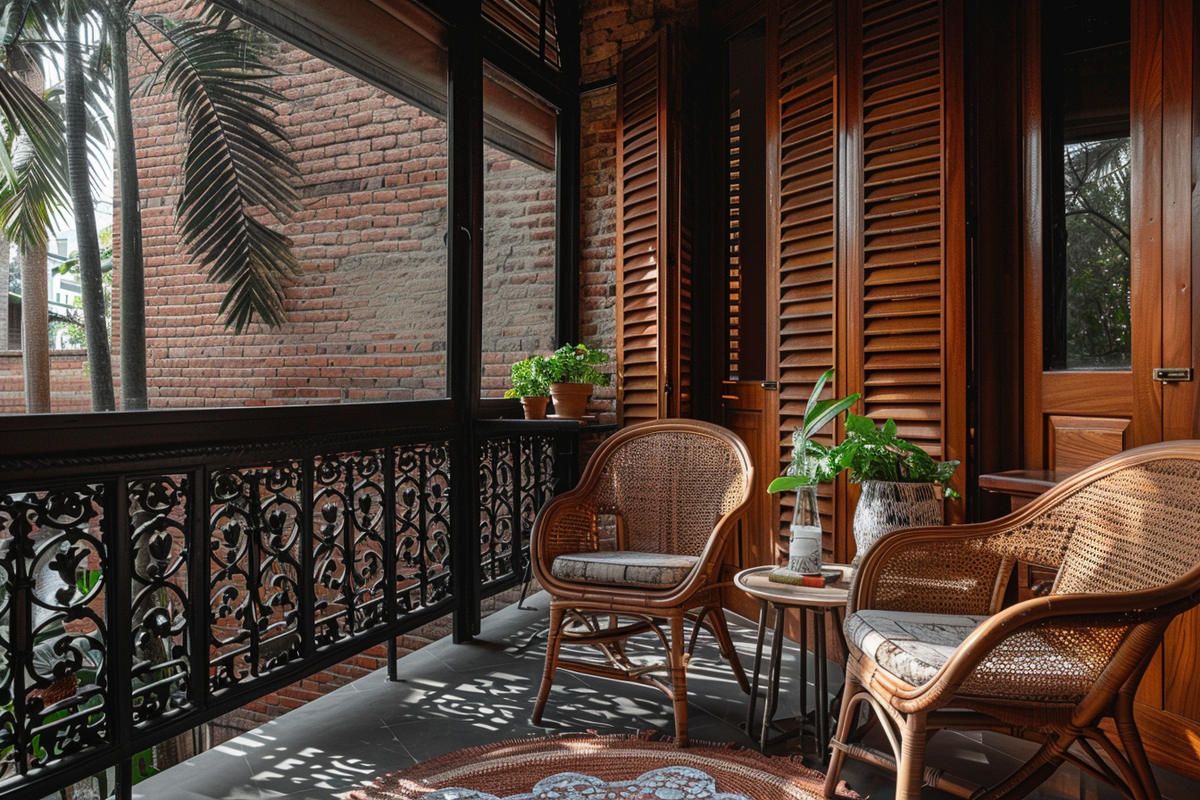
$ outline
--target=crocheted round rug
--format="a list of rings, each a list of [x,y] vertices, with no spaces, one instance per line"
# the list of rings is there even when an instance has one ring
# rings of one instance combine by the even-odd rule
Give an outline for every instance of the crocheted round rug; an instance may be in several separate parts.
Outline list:
[[[369,787],[347,794],[348,800],[592,800],[821,800],[825,776],[791,759],[765,756],[736,746],[694,742],[686,749],[675,748],[669,739],[653,739],[643,736],[602,736],[591,734],[571,734],[549,737],[511,740],[482,747],[457,751],[380,778]],[[859,796],[839,785],[839,795],[848,799]]]

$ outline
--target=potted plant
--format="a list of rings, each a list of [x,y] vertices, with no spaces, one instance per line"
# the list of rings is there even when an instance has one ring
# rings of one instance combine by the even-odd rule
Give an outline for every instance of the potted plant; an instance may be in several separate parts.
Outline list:
[[[797,489],[797,494],[789,543],[789,557],[786,569],[772,574],[771,578],[788,583],[795,582],[793,576],[815,576],[821,574],[822,558],[822,532],[817,501],[816,486],[821,478],[817,468],[817,459],[827,450],[811,439],[817,432],[859,399],[858,393],[839,400],[821,400],[820,396],[826,384],[835,374],[831,368],[818,379],[806,404],[802,425],[794,430],[792,464],[785,476],[775,479],[768,488],[769,493]]]
[[[545,419],[551,381],[546,357],[533,355],[511,365],[511,387],[505,393],[505,398],[520,398],[526,419],[535,420]]]
[[[777,491],[831,480],[844,470],[849,470],[849,480],[863,486],[853,521],[856,550],[855,565],[875,541],[886,533],[899,528],[942,524],[942,498],[956,498],[960,495],[949,485],[959,461],[937,462],[918,446],[899,437],[896,422],[889,418],[879,429],[871,419],[848,413],[845,422],[845,438],[838,445],[827,447],[811,440],[811,432],[802,436],[793,452],[793,464],[787,477],[775,479],[768,491]]]
[[[856,549],[855,565],[874,542],[886,533],[900,528],[943,524],[943,498],[956,498],[960,495],[949,485],[959,461],[936,461],[919,447],[898,436],[896,422],[890,418],[879,428],[868,418],[848,414],[845,423],[845,439],[833,448],[816,447],[823,451],[817,458],[816,471],[824,478],[848,469],[850,480],[863,486],[855,513],[854,530]]]
[[[550,379],[549,391],[553,400],[555,415],[562,418],[582,419],[586,413],[587,403],[595,385],[608,386],[609,375],[599,372],[595,367],[609,362],[609,356],[601,351],[592,350],[581,344],[561,347],[545,360],[547,372]]]

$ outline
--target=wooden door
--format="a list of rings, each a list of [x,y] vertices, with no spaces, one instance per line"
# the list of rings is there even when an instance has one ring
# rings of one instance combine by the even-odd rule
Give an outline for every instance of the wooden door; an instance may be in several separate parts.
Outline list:
[[[693,140],[683,134],[689,117],[686,98],[679,88],[685,68],[684,51],[672,29],[660,30],[625,54],[618,67],[617,100],[617,321],[618,423],[626,424],[691,415],[692,243],[694,192],[689,190],[694,173],[686,173],[684,148]]]
[[[1195,11],[1190,0],[1134,0],[1130,5],[1129,46],[1129,339],[1128,366],[1116,369],[1058,369],[1054,326],[1045,316],[1055,313],[1054,254],[1055,240],[1054,195],[1055,170],[1063,168],[1065,148],[1057,149],[1053,124],[1043,116],[1054,100],[1043,96],[1053,50],[1037,43],[1054,43],[1062,34],[1037,0],[1027,2],[1026,119],[1025,209],[1025,466],[1073,472],[1124,449],[1156,441],[1200,436],[1200,405],[1195,381],[1161,382],[1154,378],[1155,368],[1193,368],[1197,312],[1194,283],[1200,272],[1194,229],[1200,210],[1194,191],[1200,122],[1197,118],[1195,49],[1197,36]],[[1200,612],[1190,612],[1171,625],[1160,653],[1149,667],[1138,695],[1138,716],[1153,761],[1200,778],[1200,742],[1200,690],[1196,689],[1195,668],[1200,659]]]

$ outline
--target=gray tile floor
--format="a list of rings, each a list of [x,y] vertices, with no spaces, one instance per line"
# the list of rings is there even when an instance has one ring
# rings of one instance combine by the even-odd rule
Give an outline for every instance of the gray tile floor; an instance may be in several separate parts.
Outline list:
[[[674,722],[666,697],[651,688],[560,672],[541,727],[529,723],[543,661],[548,599],[543,593],[526,602],[534,611],[510,607],[486,619],[481,638],[461,646],[444,639],[401,660],[402,682],[389,683],[381,670],[137,785],[133,795],[141,800],[262,799],[328,800],[386,773],[461,748],[560,731],[634,733],[654,728],[671,734]],[[744,721],[746,696],[740,692],[711,643],[698,649],[690,673],[690,734],[694,741],[753,743],[737,726]],[[927,762],[978,783],[990,783],[1014,769],[1030,744],[996,734],[966,735],[943,731],[931,741]],[[1049,799],[1114,800],[1121,795],[1069,766],[1063,768],[1032,797]],[[842,775],[864,799],[892,800],[891,775],[851,760]],[[798,649],[790,643],[785,658],[782,714],[795,712]],[[1200,785],[1160,770],[1162,793],[1171,800],[1200,799]],[[751,665],[754,629],[747,623],[733,630],[743,665]],[[926,788],[924,800],[942,800],[951,796]]]

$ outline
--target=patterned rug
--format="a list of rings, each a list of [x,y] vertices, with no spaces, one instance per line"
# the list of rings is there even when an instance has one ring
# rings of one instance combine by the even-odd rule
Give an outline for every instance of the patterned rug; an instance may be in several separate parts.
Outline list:
[[[825,776],[790,759],[769,757],[729,745],[694,743],[686,749],[676,749],[669,739],[655,739],[649,736],[598,736],[590,733],[506,741],[452,753],[377,779],[370,787],[344,795],[349,800],[620,800],[821,800]],[[840,797],[857,798],[856,794],[839,787]]]

